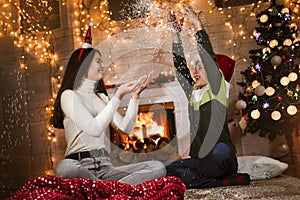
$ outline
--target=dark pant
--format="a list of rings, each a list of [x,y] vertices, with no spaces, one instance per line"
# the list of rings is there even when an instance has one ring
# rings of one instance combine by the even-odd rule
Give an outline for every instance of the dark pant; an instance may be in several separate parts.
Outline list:
[[[192,188],[216,187],[217,179],[221,179],[236,173],[238,166],[237,159],[235,154],[226,143],[218,143],[206,157],[202,158],[190,158],[176,161],[166,166],[167,172],[167,176],[176,176],[180,178],[186,185],[187,189]]]

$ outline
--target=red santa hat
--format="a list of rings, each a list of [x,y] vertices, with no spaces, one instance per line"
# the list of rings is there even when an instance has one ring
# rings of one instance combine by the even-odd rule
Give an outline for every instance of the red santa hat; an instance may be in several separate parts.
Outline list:
[[[90,21],[89,25],[84,41],[82,44],[82,47],[78,57],[78,61],[80,61],[81,58],[84,51],[85,50],[83,49],[92,48],[92,41],[91,28],[93,25],[92,21],[91,23]]]
[[[229,82],[232,77],[234,69],[235,64],[235,60],[234,60],[229,57],[225,55],[220,54],[216,54],[216,59],[219,65],[219,67],[223,74],[226,81]]]
[[[84,41],[82,45],[82,48],[92,48],[92,41],[91,28],[93,25],[92,21],[91,23],[90,21],[89,25]]]

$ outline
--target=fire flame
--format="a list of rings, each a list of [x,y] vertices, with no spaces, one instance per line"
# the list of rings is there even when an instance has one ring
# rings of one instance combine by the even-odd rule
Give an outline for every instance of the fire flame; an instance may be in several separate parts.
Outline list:
[[[164,129],[167,128],[163,125],[158,125],[156,121],[153,120],[153,118],[154,112],[149,112],[145,113],[141,112],[137,115],[137,119],[135,123],[135,128],[132,133],[134,135],[137,137],[143,142],[143,138],[147,138],[153,136],[151,135],[159,134],[161,138],[162,137],[166,136],[165,134],[166,130]]]
[[[152,151],[151,149],[152,147],[157,148],[156,144],[157,145],[160,140],[169,140],[170,138],[169,128],[168,123],[166,110],[162,109],[163,110],[157,110],[153,112],[149,111],[147,112],[139,112],[136,119],[135,126],[131,134],[127,135],[125,134],[121,134],[120,141],[123,146],[124,150],[132,150],[139,151],[143,150],[148,151]]]

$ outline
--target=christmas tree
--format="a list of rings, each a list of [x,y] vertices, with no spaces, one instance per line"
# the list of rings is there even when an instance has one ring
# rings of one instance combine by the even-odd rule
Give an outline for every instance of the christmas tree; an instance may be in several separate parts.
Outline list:
[[[266,137],[272,140],[278,135],[284,134],[290,138],[291,134],[295,132],[299,135],[299,129],[300,125],[299,121],[300,115],[299,111],[300,105],[300,80],[299,76],[300,70],[300,56],[299,31],[297,26],[300,20],[292,20],[293,10],[283,5],[277,5],[274,0],[269,7],[261,12],[256,16],[258,25],[253,32],[253,36],[260,48],[249,51],[250,57],[252,61],[251,65],[245,70],[241,72],[243,80],[237,83],[243,88],[239,95],[239,99],[236,103],[236,107],[240,110],[248,122],[247,127],[247,132],[254,133],[259,132],[260,136]]]

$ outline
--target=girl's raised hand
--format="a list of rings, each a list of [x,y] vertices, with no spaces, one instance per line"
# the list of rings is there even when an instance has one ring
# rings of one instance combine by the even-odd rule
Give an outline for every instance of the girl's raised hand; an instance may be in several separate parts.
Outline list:
[[[153,71],[151,72],[147,75],[145,75],[138,80],[138,83],[136,87],[133,92],[132,98],[137,99],[139,99],[139,97],[141,93],[150,83],[152,78],[153,72]]]

